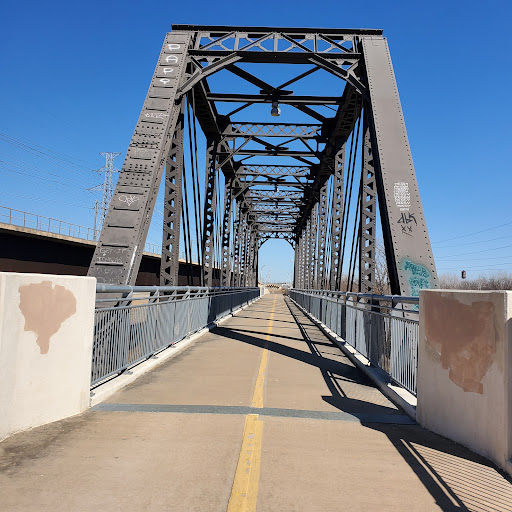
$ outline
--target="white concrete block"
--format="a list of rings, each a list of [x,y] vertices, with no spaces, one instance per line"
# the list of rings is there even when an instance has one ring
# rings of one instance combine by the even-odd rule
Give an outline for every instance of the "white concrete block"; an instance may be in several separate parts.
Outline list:
[[[470,291],[422,290],[420,294],[420,335],[418,357],[418,392],[417,421],[423,426],[468,447],[474,451],[488,458],[504,469],[510,471],[509,461],[511,457],[512,437],[512,388],[512,293],[503,291],[488,292]]]
[[[57,275],[6,273],[0,272],[0,439],[15,432],[61,419],[84,411],[89,406],[89,397],[92,351],[95,292],[96,278]]]

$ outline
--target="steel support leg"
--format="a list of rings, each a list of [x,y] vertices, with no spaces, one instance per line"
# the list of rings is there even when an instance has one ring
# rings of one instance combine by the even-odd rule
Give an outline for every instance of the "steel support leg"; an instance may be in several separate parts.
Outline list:
[[[369,120],[380,211],[391,289],[391,293],[409,296],[418,296],[420,288],[437,288],[437,275],[420,197],[397,87],[387,43],[382,36],[361,39],[368,85],[369,100],[365,108],[372,113]]]
[[[184,114],[182,108],[175,128],[166,167],[164,213],[162,250],[160,280],[160,285],[178,286],[179,254],[180,231],[182,202],[182,178],[184,169],[183,146],[184,124]]]
[[[360,251],[359,274],[359,291],[365,293],[370,293],[374,291],[375,285],[375,239],[376,221],[377,193],[370,134],[366,111],[365,110],[363,128],[363,155],[362,180],[361,209],[361,237],[359,245]]]
[[[231,239],[232,193],[232,181],[226,184],[224,199],[223,228],[222,226],[222,258],[221,265],[222,263],[221,278],[221,286],[227,287],[230,286],[231,278],[231,257],[230,252],[231,244],[230,246]]]
[[[332,219],[331,224],[331,257],[329,281],[331,290],[339,290],[339,283],[337,283],[337,273],[338,267],[341,263],[342,239],[342,229],[344,202],[344,172],[345,146],[342,146],[335,156],[335,165],[333,177]]]
[[[188,32],[167,33],[141,114],[135,128],[127,153],[89,270],[88,275],[95,277],[99,283],[126,285],[135,284],[148,230],[155,204],[158,190],[167,156],[171,147],[172,138],[168,135],[174,132],[181,108],[175,101],[178,88],[184,81],[188,49],[192,33]],[[171,69],[168,63],[170,58],[174,64]]]
[[[203,233],[203,239],[202,243],[203,251],[203,285],[209,287],[213,286],[213,279],[214,235],[215,237],[214,229],[216,202],[216,172],[217,140],[212,138],[207,141],[206,166],[206,180],[204,210]]]
[[[327,194],[329,181],[327,181],[321,189],[320,194],[318,221],[319,234],[318,235],[318,252],[317,269],[318,271],[316,285],[317,289],[326,289],[326,251],[327,229]]]

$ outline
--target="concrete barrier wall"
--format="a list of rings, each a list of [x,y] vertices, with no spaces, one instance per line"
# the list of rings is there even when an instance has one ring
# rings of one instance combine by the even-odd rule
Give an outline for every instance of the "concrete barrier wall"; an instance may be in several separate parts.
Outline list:
[[[464,445],[493,461],[511,474],[512,438],[512,292],[495,292],[424,290],[420,293],[420,336],[418,356],[418,393],[417,420],[422,426]]]
[[[96,279],[85,277],[10,273],[0,272],[0,439],[15,432],[61,419],[84,411],[89,405],[95,294]]]

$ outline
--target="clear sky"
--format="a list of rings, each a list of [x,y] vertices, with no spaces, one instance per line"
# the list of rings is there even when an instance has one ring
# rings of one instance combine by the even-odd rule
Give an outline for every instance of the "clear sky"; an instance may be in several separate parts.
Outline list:
[[[510,1],[432,1],[300,2],[165,2],[158,0],[146,3],[132,1],[28,2],[4,2],[1,8],[0,55],[0,178],[2,182],[0,204],[92,227],[95,195],[87,190],[101,182],[101,177],[92,171],[104,165],[99,151],[121,152],[116,164],[121,165],[142,105],[165,33],[170,30],[171,23],[362,28],[382,28],[389,42],[429,231],[439,273],[468,271],[468,277],[496,270],[512,271],[511,130],[512,35],[509,27],[512,14]],[[269,241],[261,249],[260,264],[274,281],[288,280],[293,255],[286,241]],[[157,227],[152,227],[148,241],[158,244],[162,238]]]

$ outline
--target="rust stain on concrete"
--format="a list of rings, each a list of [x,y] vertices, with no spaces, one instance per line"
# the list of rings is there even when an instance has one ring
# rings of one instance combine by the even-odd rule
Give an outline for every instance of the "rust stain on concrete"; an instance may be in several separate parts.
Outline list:
[[[44,354],[48,353],[50,344],[50,338],[58,332],[63,322],[76,313],[76,299],[73,293],[62,286],[56,285],[53,289],[50,280],[36,284],[32,284],[19,287],[20,301],[19,307],[25,319],[24,331],[33,331],[37,337],[36,341],[40,349],[40,353]]]
[[[425,323],[425,333],[427,342],[440,354],[442,367],[449,370],[449,379],[466,392],[472,392],[483,394],[483,387],[482,380],[492,364],[497,347],[494,320],[494,304],[489,301],[476,301],[469,305],[461,303],[457,300],[439,295],[427,294],[425,298],[425,308],[429,313]]]

